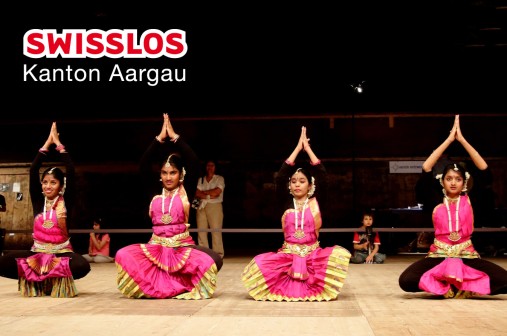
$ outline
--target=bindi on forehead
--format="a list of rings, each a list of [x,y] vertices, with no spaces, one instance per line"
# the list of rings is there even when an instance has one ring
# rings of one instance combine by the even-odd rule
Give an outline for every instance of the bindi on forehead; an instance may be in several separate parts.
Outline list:
[[[170,172],[173,171],[177,171],[177,170],[174,166],[170,165],[168,166],[164,166],[162,169],[162,171]]]
[[[452,170],[448,171],[448,172],[445,177],[448,178],[446,177],[451,177],[455,178],[457,177],[462,178],[462,174],[460,172],[456,172]]]

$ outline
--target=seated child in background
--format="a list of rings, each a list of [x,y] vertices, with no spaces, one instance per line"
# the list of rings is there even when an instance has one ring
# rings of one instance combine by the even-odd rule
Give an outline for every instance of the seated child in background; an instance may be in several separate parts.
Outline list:
[[[91,232],[90,234],[88,254],[82,255],[88,262],[103,263],[113,262],[115,259],[109,256],[110,252],[110,237],[108,233],[100,232]],[[101,230],[101,219],[95,219],[93,225],[93,230]]]
[[[364,211],[362,219],[362,226],[354,234],[353,242],[354,248],[354,253],[350,260],[351,263],[359,264],[364,263],[371,263],[380,264],[384,262],[386,258],[386,255],[378,252],[381,243],[379,234],[377,232],[373,232],[373,211]]]

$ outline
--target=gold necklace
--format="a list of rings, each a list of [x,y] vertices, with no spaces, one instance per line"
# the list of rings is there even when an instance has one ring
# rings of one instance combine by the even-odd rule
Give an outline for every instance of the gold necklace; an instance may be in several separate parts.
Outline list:
[[[42,226],[47,229],[51,229],[54,225],[54,223],[52,220],[53,211],[53,207],[56,203],[58,200],[59,196],[57,196],[54,200],[48,200],[47,196],[46,198],[45,196],[45,205],[43,211],[43,222]],[[49,205],[50,209],[49,218],[46,217],[46,209]]]
[[[461,237],[459,234],[459,212],[460,198],[458,195],[457,199],[455,213],[455,229],[453,232],[452,227],[452,222],[448,197],[446,196],[444,199],[444,203],[447,211],[448,217],[449,240],[453,241],[454,242],[458,241]]]
[[[299,209],[297,206],[299,202],[294,198],[293,197],[293,201],[295,210],[295,232],[292,236],[297,239],[301,239],[305,237],[304,228],[304,221],[305,209],[307,205],[308,201],[308,197],[303,203],[302,201],[302,206],[301,213],[302,211],[301,218],[301,226],[299,229],[298,219],[298,215]]]
[[[165,193],[165,188],[163,188],[162,193],[162,205],[161,209],[162,213],[161,219],[162,223],[166,224],[170,224],[171,223],[173,219],[170,213],[172,208],[173,202],[178,190],[179,190],[179,186],[177,188],[169,192],[170,196],[172,193],[172,196],[170,200],[169,208],[167,213],[164,213],[164,205],[166,196]]]
[[[459,194],[457,197],[453,198],[449,197],[450,196],[445,195],[445,198],[450,202],[455,202],[459,200]]]

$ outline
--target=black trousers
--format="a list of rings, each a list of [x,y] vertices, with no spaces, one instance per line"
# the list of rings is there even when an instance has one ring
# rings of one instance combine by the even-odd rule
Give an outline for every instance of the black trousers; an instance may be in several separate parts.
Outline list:
[[[192,245],[188,247],[190,247],[201,251],[209,255],[214,261],[217,267],[217,271],[218,271],[222,268],[223,264],[223,261],[219,254],[213,251],[212,249],[197,245]]]
[[[478,258],[472,259],[467,259],[463,258],[462,260],[465,265],[488,274],[490,281],[490,295],[507,294],[507,271],[498,265],[486,260]],[[406,269],[399,277],[399,284],[402,290],[409,292],[422,292],[423,290],[419,288],[419,283],[420,279],[424,273],[442,262],[443,258],[425,258],[415,262]]]
[[[15,251],[0,257],[0,276],[13,279],[18,279],[18,270],[17,265],[16,258],[26,258],[37,253],[30,251]],[[86,259],[81,255],[74,252],[67,252],[65,253],[54,254],[58,257],[70,257],[69,265],[74,279],[79,279],[87,275],[90,271],[90,265]]]

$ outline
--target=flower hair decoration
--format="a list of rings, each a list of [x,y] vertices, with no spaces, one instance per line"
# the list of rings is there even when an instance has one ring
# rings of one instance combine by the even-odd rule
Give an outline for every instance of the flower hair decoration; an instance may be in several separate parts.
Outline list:
[[[308,193],[309,198],[310,197],[314,195],[316,188],[315,179],[312,175],[311,182],[312,185]]]
[[[470,175],[468,171],[466,171],[465,174],[465,178],[464,185],[463,187],[462,192],[466,192],[468,190],[467,187],[467,183],[470,177]]]
[[[64,177],[64,181],[63,186],[59,193],[61,195],[63,195],[65,191],[66,187],[66,177]]]
[[[186,171],[184,167],[182,167],[181,177],[179,181],[182,182],[183,182],[186,174]]]

